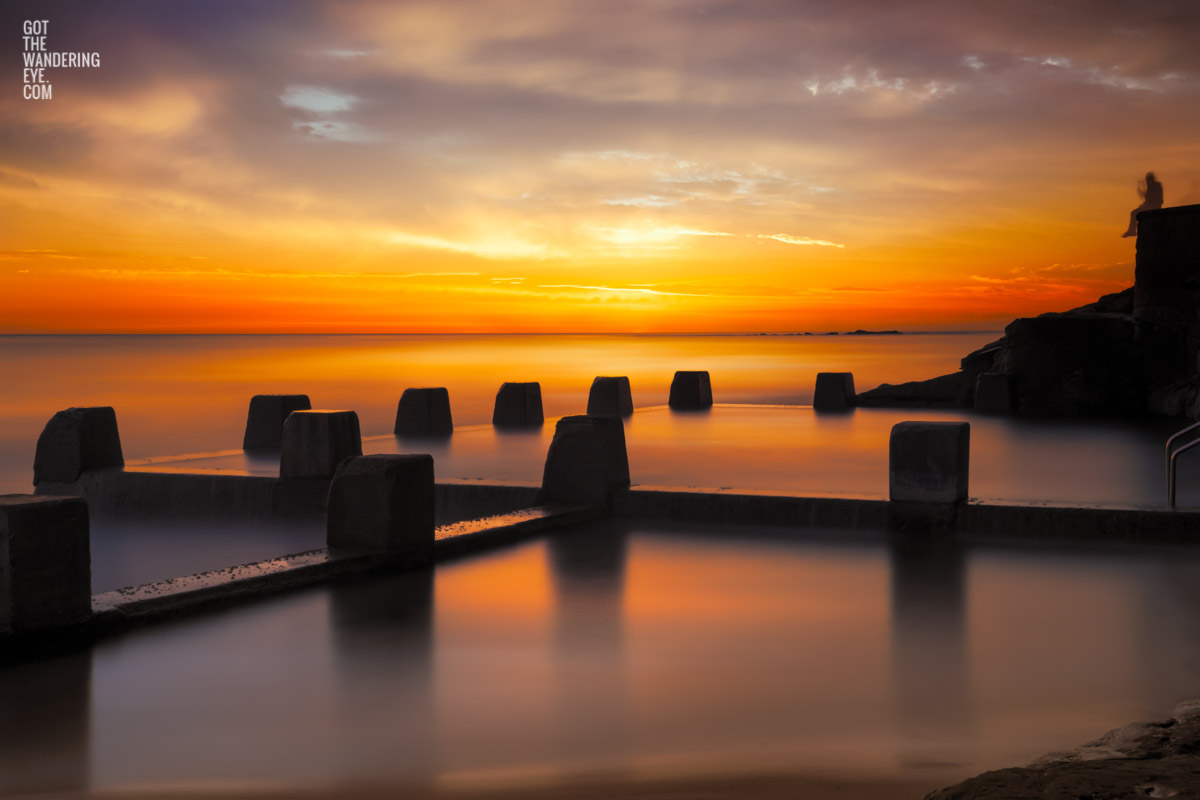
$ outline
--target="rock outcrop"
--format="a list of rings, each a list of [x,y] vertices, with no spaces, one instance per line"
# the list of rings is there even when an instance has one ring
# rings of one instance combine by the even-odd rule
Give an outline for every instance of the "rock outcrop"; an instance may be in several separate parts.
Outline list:
[[[896,385],[885,384],[856,396],[859,406],[948,408],[974,406],[976,383],[983,374],[1008,376],[1012,412],[1031,414],[1200,416],[1200,205],[1145,211],[1139,217],[1135,286],[1074,310],[1015,320],[1006,327],[1004,337],[962,358],[960,371],[928,380]]]
[[[1004,769],[987,772],[956,785],[927,795],[925,800],[1047,800],[1051,798],[1126,798],[1138,797],[1181,798],[1200,798],[1200,701],[1177,706],[1172,718],[1162,722],[1134,723],[1111,731],[1099,739],[1069,751],[1049,754],[1026,767]]]

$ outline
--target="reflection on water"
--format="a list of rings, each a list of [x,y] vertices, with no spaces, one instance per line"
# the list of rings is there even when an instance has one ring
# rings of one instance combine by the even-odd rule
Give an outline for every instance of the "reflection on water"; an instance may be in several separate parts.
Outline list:
[[[609,770],[642,775],[673,771],[796,770],[899,776],[934,773],[943,783],[1086,741],[1116,724],[1164,716],[1177,701],[1200,696],[1199,556],[1195,552],[1127,549],[900,546],[883,541],[797,540],[784,531],[610,523],[439,567],[437,572],[384,578],[300,593],[231,612],[141,631],[97,646],[92,661],[2,669],[4,751],[35,759],[0,775],[106,789],[172,785],[334,785],[432,781],[443,784]]]
[[[915,763],[935,761],[952,753],[955,745],[970,737],[971,696],[968,685],[969,665],[967,661],[966,557],[962,544],[950,537],[908,537],[897,537],[890,543],[892,664],[899,731],[912,750],[904,758]]]
[[[90,768],[92,655],[85,652],[12,667],[0,668],[0,792],[22,793],[79,791],[88,788],[90,781]]]
[[[335,764],[331,780],[342,785],[375,784],[398,775],[420,776],[437,766],[436,715],[433,703],[434,605],[434,573],[427,571],[384,578],[362,585],[340,585],[330,588],[329,640],[333,651],[334,683],[332,693]]]

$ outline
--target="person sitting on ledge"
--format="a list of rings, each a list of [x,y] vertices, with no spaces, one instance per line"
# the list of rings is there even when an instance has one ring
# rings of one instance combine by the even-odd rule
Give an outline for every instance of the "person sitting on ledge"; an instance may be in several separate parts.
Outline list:
[[[1137,215],[1143,211],[1163,208],[1163,187],[1161,182],[1157,181],[1153,172],[1148,172],[1144,180],[1140,182],[1138,190],[1143,202],[1140,206],[1131,211],[1129,227],[1122,237],[1136,236],[1137,231]]]

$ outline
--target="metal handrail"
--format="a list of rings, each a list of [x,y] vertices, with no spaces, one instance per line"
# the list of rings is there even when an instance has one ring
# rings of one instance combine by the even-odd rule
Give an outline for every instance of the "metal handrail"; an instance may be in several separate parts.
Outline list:
[[[1200,435],[1172,452],[1172,445],[1175,441],[1188,434],[1200,429],[1200,420],[1174,434],[1168,438],[1165,446],[1167,493],[1167,504],[1169,509],[1174,509],[1176,505],[1176,479],[1177,475],[1176,460],[1179,455],[1200,444]]]

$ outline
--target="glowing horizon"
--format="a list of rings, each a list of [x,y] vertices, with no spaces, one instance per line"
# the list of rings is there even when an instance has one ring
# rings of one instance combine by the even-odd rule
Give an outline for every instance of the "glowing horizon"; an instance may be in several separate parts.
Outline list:
[[[49,19],[49,49],[100,52],[101,68],[52,70],[53,100],[22,100],[19,55],[0,74],[0,209],[0,332],[660,332],[998,329],[1015,317],[1071,308],[1133,284],[1133,239],[1120,239],[1140,176],[1152,168],[1164,182],[1168,206],[1200,202],[1200,56],[1190,44],[1200,10],[1185,2],[1098,14],[1085,2],[969,9],[947,1],[909,14],[881,1],[802,8],[793,3],[525,3],[217,2],[204,5],[21,3],[0,10],[16,52],[23,18]]]

